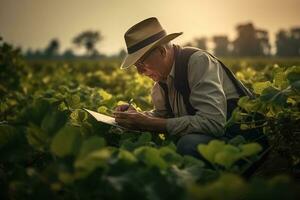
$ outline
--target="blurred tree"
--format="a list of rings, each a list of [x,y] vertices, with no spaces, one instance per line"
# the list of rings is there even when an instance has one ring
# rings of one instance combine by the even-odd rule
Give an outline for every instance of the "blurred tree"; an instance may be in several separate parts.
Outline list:
[[[30,48],[28,48],[24,56],[27,58],[32,58],[34,55],[34,53],[32,49]]]
[[[234,55],[243,56],[254,56],[269,55],[270,53],[270,47],[269,43],[268,32],[264,30],[256,30],[253,24],[252,23],[248,23],[246,24],[242,24],[237,26],[236,29],[238,33],[238,34],[237,38],[233,41],[233,51]]]
[[[269,38],[268,33],[266,30],[265,30],[260,29],[256,30],[256,37],[258,40],[260,49],[260,53],[263,55],[269,56],[271,54],[270,50],[271,52],[271,46],[269,42]]]
[[[118,54],[118,57],[122,59],[125,58],[125,57],[127,53],[125,49],[121,49]]]
[[[207,45],[206,47],[207,39],[208,38],[202,37],[201,38],[197,38],[193,41],[196,41],[194,42],[196,47],[204,50],[207,50]]]
[[[292,28],[291,31],[291,35],[293,45],[294,43],[293,48],[294,56],[300,56],[300,27],[295,27],[297,28]]]
[[[43,55],[42,51],[38,49],[36,50],[35,50],[33,54],[34,54],[33,58],[41,58]]]
[[[290,47],[291,45],[289,39],[288,33],[284,30],[279,30],[279,31],[276,35],[276,46],[277,50],[276,55],[279,56],[288,56],[290,53]]]
[[[78,46],[80,47],[84,47],[86,49],[87,53],[88,56],[93,57],[99,55],[99,54],[95,47],[97,46],[95,45],[103,39],[103,38],[100,32],[96,31],[85,31],[81,33],[73,39],[73,43]]]
[[[49,43],[45,50],[44,51],[44,56],[50,58],[52,58],[58,56],[59,52],[58,52],[60,47],[60,43],[58,39],[52,39]]]
[[[213,41],[215,45],[214,50],[214,54],[218,56],[225,56],[229,55],[229,41],[227,36],[214,36],[213,39]]]
[[[17,90],[21,86],[20,83],[21,77],[25,74],[25,70],[24,63],[21,58],[21,50],[20,48],[16,48],[9,44],[3,41],[2,37],[0,37],[0,91],[1,107],[2,105],[2,98],[6,96],[7,94],[13,90]]]
[[[300,56],[300,28],[296,27],[298,28],[291,28],[290,31],[281,30],[280,29],[276,35],[276,50],[277,48],[276,55],[279,56]]]
[[[183,46],[197,47],[198,48],[205,50],[207,49],[206,42],[207,42],[207,38],[203,37],[199,37],[201,38],[196,38],[192,41],[185,43]]]
[[[253,25],[251,24],[253,23],[248,23],[250,24],[239,25],[235,28],[238,32],[238,37],[233,41],[234,49],[234,54],[237,55],[242,56],[246,56],[251,55],[251,56],[260,54],[259,53],[258,51],[259,47],[258,44],[255,38],[255,30]]]
[[[188,42],[183,45],[184,46],[189,46],[189,47],[193,46],[193,43],[192,42]]]
[[[74,53],[72,49],[66,49],[63,54],[62,56],[64,57],[62,58],[69,59],[75,58],[75,57]]]

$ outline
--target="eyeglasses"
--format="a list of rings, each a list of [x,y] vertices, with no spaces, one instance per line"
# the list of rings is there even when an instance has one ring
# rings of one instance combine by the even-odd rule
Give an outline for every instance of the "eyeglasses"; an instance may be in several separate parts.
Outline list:
[[[145,62],[157,48],[155,48],[151,50],[140,58],[134,65],[138,70],[142,70],[144,68],[142,67],[146,65]]]

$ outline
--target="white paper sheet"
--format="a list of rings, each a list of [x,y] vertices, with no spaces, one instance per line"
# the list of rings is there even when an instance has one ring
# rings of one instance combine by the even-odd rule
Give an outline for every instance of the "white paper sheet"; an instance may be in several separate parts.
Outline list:
[[[97,121],[112,125],[117,126],[118,126],[116,122],[115,123],[115,118],[93,111],[83,108],[85,110],[93,116]]]
[[[115,118],[110,116],[105,115],[91,110],[84,108],[82,108],[94,117],[97,121],[105,123],[111,125],[124,129],[127,129],[125,130],[138,133],[142,133],[142,131],[135,130],[126,128],[119,125],[115,122]]]

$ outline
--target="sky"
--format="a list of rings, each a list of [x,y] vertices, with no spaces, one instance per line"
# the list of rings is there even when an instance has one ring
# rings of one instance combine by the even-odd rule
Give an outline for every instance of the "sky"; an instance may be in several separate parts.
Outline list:
[[[51,39],[58,38],[61,44],[62,51],[68,48],[73,48],[72,39],[81,32],[87,30],[95,30],[100,31],[103,36],[103,40],[96,46],[101,53],[110,54],[118,53],[121,49],[126,47],[123,36],[127,29],[140,21],[149,17],[157,17],[162,25],[168,33],[177,32],[183,32],[184,34],[174,40],[174,43],[183,44],[192,40],[197,37],[211,37],[215,35],[227,35],[231,41],[236,37],[235,27],[239,24],[251,22],[258,28],[268,30],[271,42],[274,43],[276,32],[280,29],[289,29],[295,26],[300,26],[300,0],[225,0],[152,0],[148,1],[140,0],[0,0],[0,35],[4,40],[17,46],[21,46],[23,50],[31,49],[45,48]]]

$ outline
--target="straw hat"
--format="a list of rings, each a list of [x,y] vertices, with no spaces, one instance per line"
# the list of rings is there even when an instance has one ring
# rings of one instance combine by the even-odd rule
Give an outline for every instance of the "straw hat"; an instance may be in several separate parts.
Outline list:
[[[152,49],[162,44],[164,44],[174,39],[183,33],[182,32],[167,34],[165,30],[162,27],[157,18],[151,17],[140,22],[133,26],[126,32],[124,36],[127,48],[128,53],[123,61],[121,65],[121,69],[127,68],[133,65],[145,54]]]

